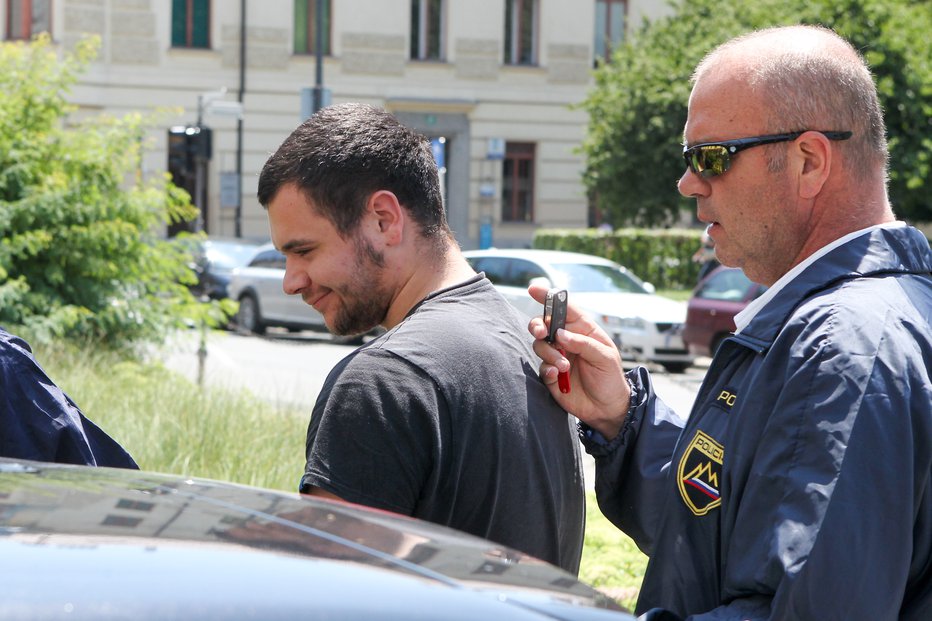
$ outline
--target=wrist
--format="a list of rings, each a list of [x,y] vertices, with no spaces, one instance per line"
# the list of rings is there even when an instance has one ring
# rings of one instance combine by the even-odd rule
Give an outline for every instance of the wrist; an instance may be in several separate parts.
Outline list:
[[[628,387],[628,397],[626,402],[622,402],[614,411],[612,415],[589,424],[591,428],[597,431],[608,441],[613,440],[621,431],[631,416],[633,411],[639,403],[639,389],[628,374],[623,375]]]

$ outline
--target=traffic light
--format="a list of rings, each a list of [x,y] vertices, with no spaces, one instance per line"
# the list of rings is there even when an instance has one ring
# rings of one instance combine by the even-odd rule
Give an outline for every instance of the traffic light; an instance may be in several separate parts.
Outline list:
[[[199,222],[206,232],[207,212],[207,165],[212,153],[212,133],[210,128],[188,124],[187,126],[174,126],[168,129],[167,169],[175,185],[187,191],[191,197],[193,203],[201,213],[197,222],[187,223],[174,223],[169,226],[169,235],[174,235],[183,230],[197,230]]]

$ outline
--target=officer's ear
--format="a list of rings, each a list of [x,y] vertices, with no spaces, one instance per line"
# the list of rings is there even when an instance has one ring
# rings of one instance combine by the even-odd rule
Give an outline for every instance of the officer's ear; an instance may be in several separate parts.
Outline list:
[[[814,131],[807,131],[795,140],[789,150],[788,163],[797,172],[798,184],[798,191],[801,198],[810,199],[815,198],[822,190],[830,175],[835,154],[832,143],[824,134]]]

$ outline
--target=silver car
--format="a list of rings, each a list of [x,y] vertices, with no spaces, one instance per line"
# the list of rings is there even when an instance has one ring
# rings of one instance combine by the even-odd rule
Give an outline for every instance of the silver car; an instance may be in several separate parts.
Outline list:
[[[329,332],[322,315],[311,306],[305,303],[300,295],[287,295],[282,288],[285,271],[285,257],[269,242],[259,247],[256,253],[247,265],[233,270],[228,286],[228,296],[239,302],[239,310],[236,317],[236,325],[241,331],[263,335],[268,327],[280,327],[292,331],[310,330],[320,332]],[[336,343],[357,344],[363,342],[363,335],[338,336],[333,334],[332,338]],[[374,335],[381,333],[382,329],[377,327],[367,334]]]
[[[285,257],[270,242],[259,247],[256,253],[246,266],[234,269],[228,287],[228,297],[238,301],[240,305],[236,320],[237,326],[243,330],[257,334],[264,334],[267,327],[282,327],[291,330],[302,330],[306,329],[323,331],[327,330],[323,317],[300,297],[285,294],[283,287],[283,279],[285,271]]]
[[[653,286],[640,280],[623,266],[601,257],[561,251],[510,249],[490,249],[463,252],[475,271],[483,272],[509,301],[529,318],[542,313],[542,307],[528,295],[527,289],[532,280],[543,279],[549,287],[560,287],[568,290],[570,300],[598,323],[611,337],[625,359],[658,363],[671,372],[683,372],[694,363],[694,357],[685,346],[681,334],[686,317],[686,304],[654,294]]]

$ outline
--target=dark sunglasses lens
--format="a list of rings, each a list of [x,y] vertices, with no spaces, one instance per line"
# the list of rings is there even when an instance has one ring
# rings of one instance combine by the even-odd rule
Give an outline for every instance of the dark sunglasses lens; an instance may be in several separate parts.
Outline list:
[[[724,146],[708,145],[694,148],[688,151],[690,166],[693,172],[704,177],[711,177],[721,175],[729,169],[730,165],[730,155]]]

